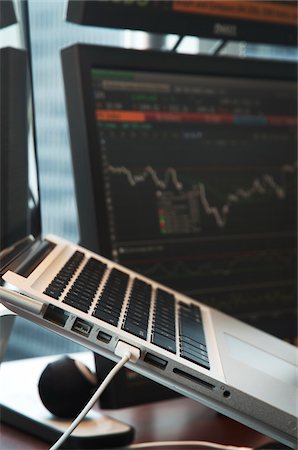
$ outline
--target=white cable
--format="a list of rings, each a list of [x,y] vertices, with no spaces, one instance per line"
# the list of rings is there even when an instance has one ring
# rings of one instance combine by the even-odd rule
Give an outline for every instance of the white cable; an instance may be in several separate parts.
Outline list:
[[[79,424],[85,416],[97,401],[104,390],[111,381],[112,379],[125,364],[125,363],[129,361],[132,355],[130,351],[128,350],[123,353],[121,360],[115,365],[95,392],[91,398],[83,409],[66,430],[56,442],[49,450],[56,450],[60,447],[73,431]]]
[[[132,449],[146,449],[158,447],[168,447],[173,448],[183,446],[184,448],[186,447],[209,448],[216,450],[254,450],[250,447],[246,447],[228,446],[216,443],[201,441],[161,441],[159,442],[149,442],[145,443],[133,444],[125,448]]]
[[[121,357],[121,359],[113,368],[106,377],[83,409],[67,429],[49,450],[56,450],[60,447],[79,424],[94,405],[104,390],[118,372],[128,361],[135,362],[140,358],[140,350],[123,342],[119,341],[115,350],[115,354]],[[199,441],[161,441],[159,442],[152,442],[133,444],[124,448],[129,449],[146,449],[157,447],[178,447],[182,446],[186,447],[209,448],[216,450],[254,450],[249,447],[244,447],[228,446],[211,442]]]

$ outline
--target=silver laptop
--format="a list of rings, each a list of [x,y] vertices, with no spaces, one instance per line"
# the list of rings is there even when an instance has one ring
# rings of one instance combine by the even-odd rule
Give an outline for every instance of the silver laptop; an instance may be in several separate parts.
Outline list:
[[[116,361],[118,357],[114,353],[117,342],[122,341],[139,349],[141,356],[136,364],[128,363],[127,367],[279,441],[295,449],[297,432],[297,349],[291,345],[194,300],[79,246],[49,234],[41,239],[28,239],[6,251],[5,262],[2,272],[1,302],[9,309],[26,318],[85,346],[91,350]]]

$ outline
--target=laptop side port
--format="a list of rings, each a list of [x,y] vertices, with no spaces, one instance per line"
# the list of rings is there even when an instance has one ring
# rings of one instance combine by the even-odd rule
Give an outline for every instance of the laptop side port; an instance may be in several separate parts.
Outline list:
[[[145,356],[144,361],[154,366],[164,370],[165,369],[167,365],[167,361],[155,355],[148,352],[147,352]]]
[[[74,323],[72,327],[72,331],[74,331],[77,333],[87,337],[90,333],[92,329],[92,325],[89,323],[81,319],[77,318]]]
[[[45,319],[62,327],[64,327],[65,324],[70,314],[62,309],[53,305],[48,305],[48,306],[44,314],[44,319]]]
[[[102,331],[99,331],[97,337],[97,339],[105,343],[109,343],[111,340],[112,336]]]
[[[214,390],[215,388],[216,387],[212,384],[195,376],[180,369],[176,368],[174,368],[173,371],[174,373],[191,381],[207,388],[207,389]]]

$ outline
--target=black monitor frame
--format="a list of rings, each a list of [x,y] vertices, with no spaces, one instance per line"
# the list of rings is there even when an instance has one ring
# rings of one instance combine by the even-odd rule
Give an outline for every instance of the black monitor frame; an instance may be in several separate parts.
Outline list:
[[[0,29],[1,29],[16,23],[17,21],[13,3],[9,0],[2,0],[0,3]]]
[[[294,2],[290,7],[290,2],[268,2],[258,1],[253,6],[251,2],[226,2],[220,1],[202,2],[202,6],[197,5],[193,2],[143,0],[126,2],[122,1],[82,0],[68,0],[67,17],[68,21],[86,25],[123,29],[142,30],[148,32],[165,34],[170,33],[182,35],[191,35],[206,38],[221,39],[227,41],[242,41],[275,45],[297,46],[297,27],[295,21],[296,14]],[[290,24],[282,21],[281,13],[276,12],[274,17],[270,19],[270,8],[292,8],[294,13],[293,22]],[[232,10],[229,14],[229,7],[228,3],[232,4]]]
[[[5,27],[14,23],[16,28],[12,31],[11,36],[18,36],[19,41],[17,47],[9,47],[1,49],[1,115],[3,130],[1,138],[1,213],[1,249],[13,244],[29,235],[36,237],[41,234],[41,221],[39,179],[36,146],[35,113],[32,78],[31,43],[30,38],[28,4],[27,0],[16,1],[6,0],[1,2],[1,13],[5,12],[0,28]],[[14,39],[11,44],[15,44]]]

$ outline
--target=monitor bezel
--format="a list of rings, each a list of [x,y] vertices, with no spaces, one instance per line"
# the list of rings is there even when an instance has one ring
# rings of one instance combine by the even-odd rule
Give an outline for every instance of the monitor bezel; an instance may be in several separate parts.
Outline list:
[[[163,34],[170,33],[183,36],[187,35],[196,36],[200,38],[219,39],[226,41],[242,41],[261,44],[293,46],[297,46],[297,26],[270,22],[267,16],[266,20],[240,18],[233,15],[202,13],[189,13],[181,11],[165,10],[157,6],[156,10],[149,9],[141,2],[118,2],[92,0],[87,2],[79,0],[69,0],[66,12],[67,21],[85,25],[121,29],[141,30],[146,32]]]

